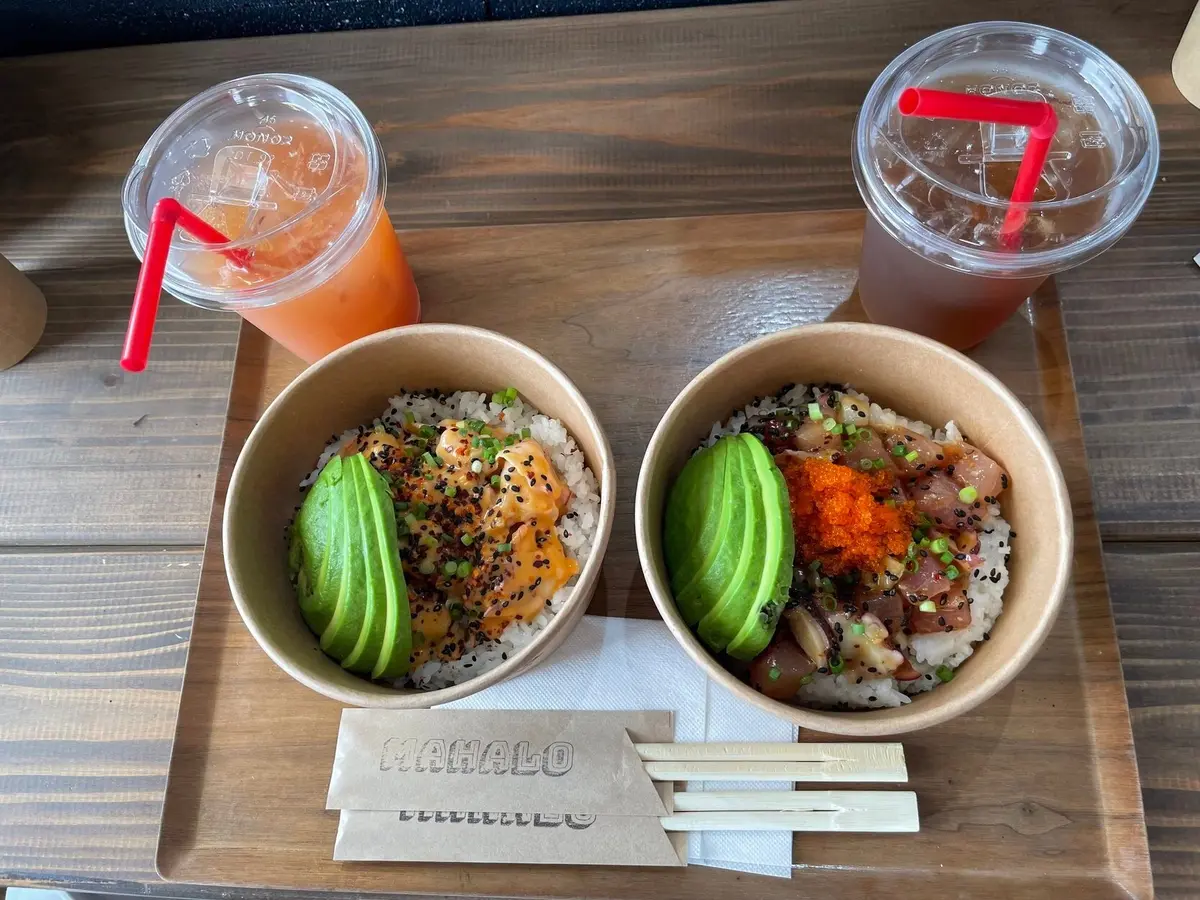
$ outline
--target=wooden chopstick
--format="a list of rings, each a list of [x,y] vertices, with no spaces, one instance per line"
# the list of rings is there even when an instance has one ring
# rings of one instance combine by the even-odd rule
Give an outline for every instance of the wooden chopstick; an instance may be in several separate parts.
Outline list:
[[[835,794],[850,798],[846,803],[812,804],[831,808],[801,809],[680,811],[679,800],[688,794],[675,794],[677,813],[660,819],[665,831],[726,831],[859,832],[890,833],[919,831],[919,821],[915,793],[911,792],[810,792],[816,794]],[[726,792],[726,799],[730,796],[740,792]],[[696,793],[692,797],[703,797],[705,793]],[[803,805],[804,801],[795,801],[793,805]],[[792,801],[781,801],[785,805]]]
[[[915,799],[915,793],[898,791],[861,791],[839,790],[783,791],[677,791],[672,795],[675,813],[731,811],[740,812],[763,811],[808,812],[851,810],[875,810],[886,811],[900,807],[907,808]],[[913,798],[904,801],[896,798]]]
[[[677,744],[635,744],[649,776],[656,781],[722,780],[733,781],[779,780],[784,781],[901,783],[908,780],[901,743],[816,743],[812,744],[766,743],[681,743]]]

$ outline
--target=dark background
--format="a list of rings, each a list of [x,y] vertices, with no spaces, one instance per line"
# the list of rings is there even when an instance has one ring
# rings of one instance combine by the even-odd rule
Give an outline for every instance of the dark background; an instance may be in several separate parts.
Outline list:
[[[320,31],[435,24],[704,5],[731,0],[0,0],[0,56],[18,55],[109,46]]]

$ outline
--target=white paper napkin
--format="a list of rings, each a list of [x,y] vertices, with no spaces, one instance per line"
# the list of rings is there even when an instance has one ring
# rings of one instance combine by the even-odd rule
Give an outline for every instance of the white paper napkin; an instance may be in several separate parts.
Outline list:
[[[453,708],[507,709],[674,710],[677,742],[725,741],[729,740],[787,742],[796,740],[795,727],[756,708],[712,682],[686,654],[662,622],[611,617],[585,617],[553,657],[535,670],[445,706]],[[791,877],[792,835],[784,832],[707,832],[690,834],[689,863],[780,877]],[[728,784],[692,782],[688,789],[792,789],[792,784],[773,782]]]

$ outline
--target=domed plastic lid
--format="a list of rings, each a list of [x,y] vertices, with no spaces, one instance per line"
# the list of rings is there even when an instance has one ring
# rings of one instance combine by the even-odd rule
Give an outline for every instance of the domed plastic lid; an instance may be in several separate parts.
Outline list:
[[[309,289],[329,277],[363,242],[386,189],[386,171],[376,139],[363,115],[345,95],[317,79],[285,74],[263,74],[232,80],[209,89],[181,106],[156,130],[141,151],[125,183],[123,197],[126,231],[139,258],[143,255],[151,212],[158,199],[171,195],[230,239],[221,249],[247,248],[252,263],[244,270],[180,230],[174,237],[164,285],[174,296],[199,305],[224,308],[271,305]]]
[[[853,152],[856,179],[865,203],[886,230],[905,245],[948,267],[979,274],[1021,276],[1060,271],[1094,256],[1115,242],[1136,219],[1153,184],[1158,165],[1158,136],[1151,106],[1128,73],[1095,47],[1054,29],[1013,22],[984,22],[947,30],[914,45],[884,70],[871,89],[856,124]],[[1028,215],[1019,253],[1004,250],[998,238],[1029,131],[1024,127],[902,116],[896,108],[900,93],[910,86],[1050,103],[1060,122]]]

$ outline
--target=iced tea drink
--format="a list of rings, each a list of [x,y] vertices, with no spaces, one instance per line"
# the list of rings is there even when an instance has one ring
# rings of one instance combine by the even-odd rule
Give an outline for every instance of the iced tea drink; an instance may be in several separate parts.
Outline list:
[[[1047,277],[1095,257],[1122,236],[1141,211],[1157,173],[1158,138],[1151,106],[1130,75],[1096,48],[1054,29],[1011,22],[990,22],[959,27],[931,36],[903,53],[876,79],[856,124],[853,151],[854,174],[869,212],[864,232],[858,291],[871,320],[923,333],[960,349],[975,345],[1008,318]],[[1058,116],[1058,127],[1016,250],[1001,245],[1000,232],[1028,135],[1023,127],[903,116],[897,110],[898,95],[908,86],[1050,103]]]
[[[295,75],[260,75],[221,84],[192,99],[164,122],[144,147],[124,186],[125,226],[138,257],[144,253],[150,211],[161,197],[172,196],[231,239],[223,249],[245,249],[249,260],[244,267],[179,231],[173,241],[163,286],[172,295],[199,306],[234,310],[309,363],[366,334],[419,320],[420,304],[412,274],[384,207],[386,168],[380,146],[364,117],[347,97],[322,81]]]

